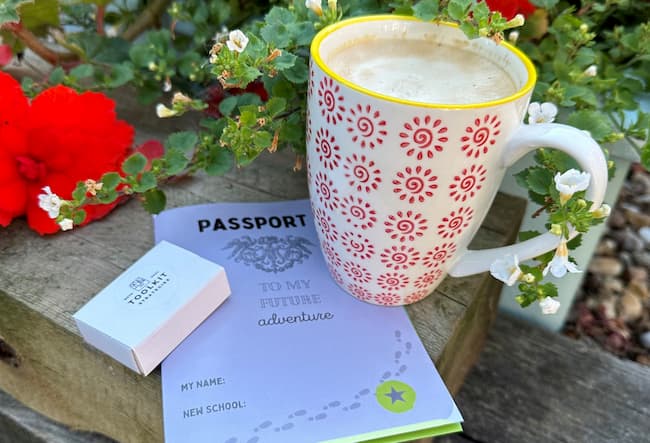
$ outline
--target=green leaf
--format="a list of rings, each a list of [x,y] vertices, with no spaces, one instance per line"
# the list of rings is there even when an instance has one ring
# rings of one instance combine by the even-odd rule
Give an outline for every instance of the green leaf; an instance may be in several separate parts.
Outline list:
[[[166,202],[166,197],[164,193],[159,189],[152,189],[147,191],[143,194],[144,198],[142,202],[144,209],[150,213],[154,214],[158,214],[165,208]]]
[[[228,150],[220,147],[215,149],[210,158],[209,163],[205,168],[206,174],[213,176],[222,175],[226,173],[233,167],[234,163],[234,159],[232,153]]]
[[[265,41],[275,47],[280,48],[285,48],[290,45],[291,40],[291,36],[288,30],[287,31],[287,26],[281,23],[276,24],[268,24],[261,29],[260,34]]]
[[[473,0],[450,0],[448,7],[448,13],[451,18],[455,20],[460,20],[464,19],[467,11]]]
[[[133,68],[131,64],[127,62],[119,64],[113,65],[110,74],[110,79],[107,84],[111,88],[116,88],[120,86],[124,85],[133,80],[134,76]]]
[[[141,176],[139,180],[133,187],[134,191],[141,193],[145,192],[156,187],[157,181],[155,175],[150,171],[145,171]]]
[[[253,144],[256,148],[260,149],[264,149],[270,147],[273,139],[273,135],[269,132],[260,130],[254,134],[253,139]]]
[[[165,142],[165,149],[177,149],[183,152],[187,152],[193,149],[197,144],[199,140],[198,136],[195,132],[187,131],[177,132],[170,135]]]
[[[4,0],[0,5],[0,25],[9,22],[20,22],[20,17],[18,13],[18,8],[22,5],[33,3],[33,0]]]
[[[103,189],[115,189],[119,185],[121,181],[121,177],[118,173],[114,172],[110,172],[103,175],[102,174],[101,181],[103,184]]]
[[[272,24],[285,24],[294,23],[296,19],[293,13],[286,8],[274,6],[266,15],[264,19],[265,23]]]
[[[219,105],[219,110],[223,116],[230,116],[236,107],[238,102],[238,96],[231,96],[223,99]]]
[[[291,82],[297,84],[301,84],[306,83],[308,79],[309,72],[306,62],[301,58],[296,58],[294,64],[292,67],[283,71],[283,75]]]
[[[72,199],[78,202],[81,202],[85,200],[86,194],[86,187],[84,183],[83,182],[79,182],[76,186],[76,187],[72,193]]]
[[[291,53],[283,52],[283,54],[275,59],[273,62],[274,67],[279,71],[282,71],[290,68],[294,66],[295,62],[296,62],[297,56]]]
[[[165,153],[164,157],[166,164],[166,173],[173,176],[178,174],[184,170],[189,162],[189,160],[182,151],[175,149],[170,149]]]
[[[146,157],[140,153],[135,153],[128,157],[122,164],[122,168],[123,172],[129,175],[135,175],[143,171],[146,165],[147,161]]]
[[[58,66],[51,72],[49,78],[49,82],[54,85],[61,84],[63,81],[65,76],[65,72],[62,67]]]
[[[414,15],[419,18],[425,21],[429,21],[435,19],[439,12],[439,0],[420,0],[417,4],[413,6]]]
[[[641,149],[641,162],[643,166],[646,170],[650,170],[650,140],[647,140],[649,141],[645,143]]]
[[[129,56],[132,61],[136,66],[144,68],[148,66],[150,62],[154,62],[156,58],[155,52],[151,50],[151,45],[144,42],[138,44],[134,44],[129,51]]]
[[[529,0],[533,5],[546,9],[550,9],[556,6],[559,2],[559,0]]]
[[[582,243],[582,234],[579,234],[571,240],[567,242],[567,245],[568,249],[573,250],[578,248]]]
[[[557,297],[558,295],[558,289],[555,284],[549,282],[541,285],[540,284],[538,290],[542,293],[537,297],[541,298],[550,297]]]
[[[89,64],[81,64],[70,70],[69,75],[74,78],[79,79],[89,77],[94,74],[94,67]]]
[[[538,194],[545,195],[549,192],[549,188],[553,182],[553,176],[551,172],[547,169],[540,167],[531,168],[526,181],[528,189]]]
[[[86,216],[86,211],[83,209],[79,209],[74,212],[74,213],[72,217],[73,223],[74,225],[78,225],[82,223],[85,220]]]
[[[524,241],[538,236],[541,235],[539,231],[530,230],[532,231],[521,231],[519,234],[519,239],[520,241]]]
[[[278,114],[286,109],[286,103],[287,103],[285,99],[281,97],[274,97],[269,99],[265,105],[267,111],[270,116],[274,117]]]
[[[20,5],[19,12],[21,19],[21,24],[28,29],[34,31],[41,27],[49,25],[55,26],[59,26],[59,2],[56,0],[36,0],[32,2]]]
[[[589,131],[592,137],[597,141],[601,140],[613,131],[612,124],[606,115],[599,111],[587,110],[582,110],[572,113],[567,120],[568,124],[577,128],[580,129]]]

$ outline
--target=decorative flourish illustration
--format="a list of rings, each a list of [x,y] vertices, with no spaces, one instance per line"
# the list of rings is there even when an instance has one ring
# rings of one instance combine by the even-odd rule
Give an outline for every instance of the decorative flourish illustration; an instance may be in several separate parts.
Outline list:
[[[346,119],[350,125],[347,130],[352,136],[352,142],[359,143],[362,148],[368,147],[372,149],[377,145],[383,143],[383,137],[387,136],[386,125],[386,121],[382,119],[379,111],[373,110],[370,105],[363,106],[358,103],[356,106],[349,109],[349,115]]]
[[[482,165],[474,165],[462,169],[461,174],[454,176],[454,182],[450,184],[450,197],[457,201],[465,202],[469,198],[474,197],[477,191],[481,189],[482,185],[486,178],[486,168]]]
[[[466,133],[468,134],[461,137],[461,150],[466,153],[467,157],[472,157],[477,158],[482,154],[486,154],[491,147],[496,144],[496,138],[500,133],[500,129],[501,122],[496,115],[486,114],[482,119],[476,118],[472,125],[466,127]]]
[[[291,268],[296,264],[300,264],[311,256],[312,250],[309,246],[316,246],[306,238],[290,235],[285,237],[269,236],[265,236],[253,239],[249,236],[243,236],[229,242],[223,249],[234,249],[228,258],[244,264],[248,266],[253,266],[257,269],[266,272],[278,273]]]

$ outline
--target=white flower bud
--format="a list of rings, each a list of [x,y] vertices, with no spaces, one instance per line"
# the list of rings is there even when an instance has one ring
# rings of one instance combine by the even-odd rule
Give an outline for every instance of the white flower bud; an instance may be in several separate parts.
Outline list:
[[[596,76],[598,72],[597,67],[596,65],[590,65],[589,67],[584,70],[583,75],[586,77],[594,77]]]
[[[72,229],[73,227],[73,222],[72,220],[68,218],[65,218],[58,223],[62,231],[67,231]]]
[[[156,107],[156,113],[159,118],[166,118],[174,116],[178,114],[178,112],[165,106],[164,104],[158,104]]]
[[[541,310],[544,315],[554,314],[558,311],[561,304],[556,300],[550,297],[546,297],[539,303]]]

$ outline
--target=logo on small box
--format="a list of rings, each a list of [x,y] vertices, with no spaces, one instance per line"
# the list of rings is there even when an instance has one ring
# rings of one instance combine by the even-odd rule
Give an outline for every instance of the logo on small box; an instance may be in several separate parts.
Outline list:
[[[140,306],[151,301],[156,298],[160,298],[159,291],[164,287],[171,282],[171,275],[164,271],[155,270],[147,277],[138,276],[129,283],[130,292],[124,297],[124,301],[130,305],[136,305]]]
[[[130,288],[134,290],[139,290],[150,282],[149,280],[143,277],[138,277],[132,281],[129,285]]]

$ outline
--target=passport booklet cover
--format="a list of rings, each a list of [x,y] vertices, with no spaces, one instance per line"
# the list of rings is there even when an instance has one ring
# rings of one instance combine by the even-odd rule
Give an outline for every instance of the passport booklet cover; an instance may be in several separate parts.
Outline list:
[[[399,442],[460,431],[462,417],[416,333],[404,308],[377,306],[360,301],[344,292],[331,277],[321,253],[308,200],[266,203],[221,203],[191,206],[167,210],[154,217],[155,242],[166,240],[225,267],[231,287],[232,295],[164,360],[162,366],[163,416],[166,442],[272,443],[347,442]]]

